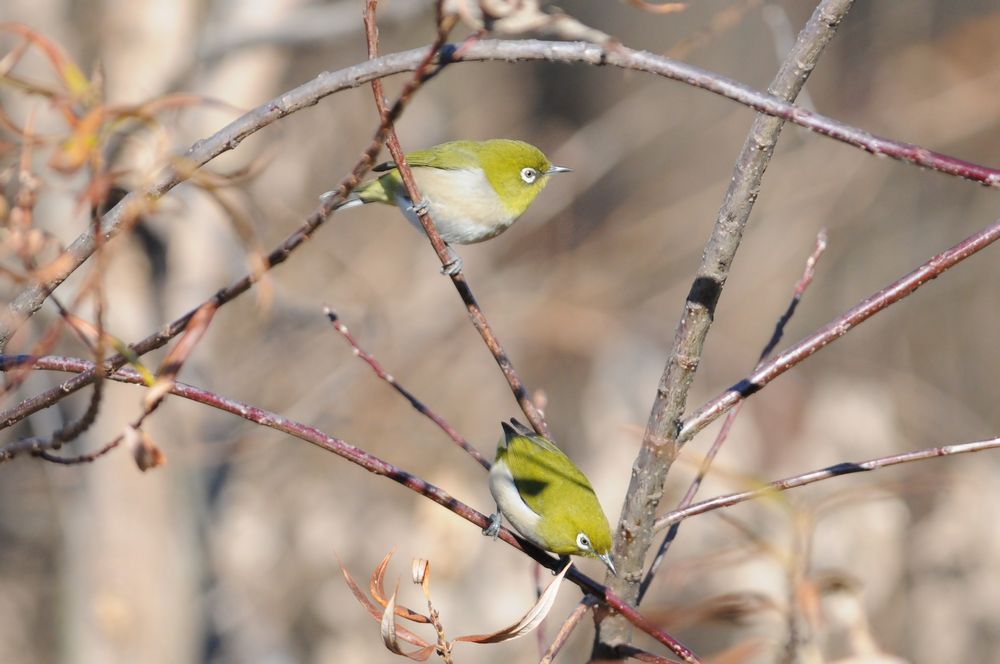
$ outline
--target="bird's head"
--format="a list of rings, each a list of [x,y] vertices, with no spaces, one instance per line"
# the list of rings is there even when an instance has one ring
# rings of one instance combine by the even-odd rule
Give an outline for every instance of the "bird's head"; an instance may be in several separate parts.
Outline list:
[[[567,168],[553,165],[543,153],[533,145],[521,141],[506,139],[496,139],[483,142],[478,154],[481,167],[485,176],[497,194],[504,207],[515,217],[520,216],[527,209],[547,183],[551,175],[572,170]]]

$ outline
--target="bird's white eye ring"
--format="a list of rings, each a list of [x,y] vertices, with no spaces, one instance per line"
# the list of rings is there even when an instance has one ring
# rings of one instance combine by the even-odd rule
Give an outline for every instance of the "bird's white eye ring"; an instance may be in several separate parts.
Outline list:
[[[588,537],[583,533],[578,533],[576,539],[576,543],[578,547],[582,550],[587,550],[591,549],[591,543]]]
[[[534,183],[538,176],[538,170],[528,167],[524,167],[520,172],[520,176],[523,181],[528,184]]]

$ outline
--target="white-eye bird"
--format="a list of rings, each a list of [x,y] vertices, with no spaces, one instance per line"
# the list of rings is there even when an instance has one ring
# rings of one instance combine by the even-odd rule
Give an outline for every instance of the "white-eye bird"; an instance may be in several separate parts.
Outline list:
[[[441,237],[447,244],[471,244],[493,238],[507,229],[524,213],[553,174],[572,170],[553,165],[539,149],[523,141],[507,139],[494,139],[483,141],[457,140],[405,154],[418,188]],[[421,229],[414,205],[407,195],[395,163],[390,161],[374,166],[373,171],[385,174],[356,188],[336,209],[348,208],[370,203],[380,203],[398,206],[411,223]]]
[[[510,423],[502,422],[503,435],[498,444],[497,455],[489,475],[489,486],[498,510],[482,533],[496,538],[503,517],[526,539],[541,548],[561,556],[576,555],[600,559],[612,573],[617,574],[611,556],[612,538],[609,524],[590,482],[571,460],[549,440],[537,434],[513,418]]]

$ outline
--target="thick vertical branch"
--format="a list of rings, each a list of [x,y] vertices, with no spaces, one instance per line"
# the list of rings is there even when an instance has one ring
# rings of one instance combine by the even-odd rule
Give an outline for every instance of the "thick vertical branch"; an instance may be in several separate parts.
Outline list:
[[[676,329],[674,342],[659,384],[616,533],[614,555],[621,576],[608,579],[609,587],[629,602],[637,599],[644,561],[653,539],[652,527],[668,471],[681,446],[677,436],[688,393],[716,307],[783,123],[779,118],[757,115],[734,168],[733,176]],[[768,90],[773,94],[788,101],[796,97],[854,0],[821,0]],[[631,628],[621,618],[613,616],[601,622],[596,636],[594,654],[597,658],[614,656],[615,646],[629,642]]]
[[[761,367],[783,337],[786,325],[794,314],[805,291],[813,280],[816,263],[827,247],[827,235],[825,227],[818,233],[814,250],[807,260],[803,274],[795,287],[791,301],[777,322],[771,337],[765,345],[759,357],[757,368]],[[738,406],[730,410],[709,450],[703,460],[696,476],[676,509],[681,509],[691,504],[721,447],[728,437],[729,431],[739,411]],[[679,529],[679,524],[673,524],[661,543],[640,587],[637,603],[641,602]],[[685,439],[679,436],[682,445]]]

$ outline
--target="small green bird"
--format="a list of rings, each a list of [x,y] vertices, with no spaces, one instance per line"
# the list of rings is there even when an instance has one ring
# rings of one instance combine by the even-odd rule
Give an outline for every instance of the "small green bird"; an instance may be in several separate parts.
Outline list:
[[[539,435],[512,418],[510,424],[502,422],[503,436],[498,443],[497,454],[489,476],[490,490],[498,509],[482,533],[496,538],[504,516],[518,533],[537,546],[561,556],[578,555],[600,559],[612,573],[617,574],[611,556],[612,538],[609,524],[590,482],[571,460],[549,440]]]
[[[552,165],[539,149],[523,141],[504,139],[493,139],[485,141],[456,140],[406,154],[406,160],[442,239],[449,244],[472,244],[495,237],[511,226],[527,209],[547,183],[551,175],[572,170]],[[372,168],[385,174],[356,188],[336,209],[348,208],[370,203],[380,203],[398,206],[411,223],[421,229],[414,205],[407,195],[395,163],[388,161]]]

